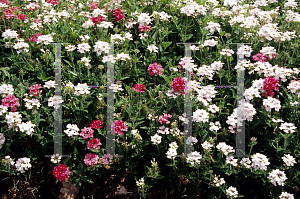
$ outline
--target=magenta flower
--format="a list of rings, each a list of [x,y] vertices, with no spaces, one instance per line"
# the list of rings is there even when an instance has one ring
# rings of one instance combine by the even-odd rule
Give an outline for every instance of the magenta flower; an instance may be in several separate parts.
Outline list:
[[[255,61],[266,62],[267,60],[267,56],[262,53],[258,53],[258,54],[252,56],[253,60]]]
[[[179,77],[176,78],[175,77],[171,85],[173,89],[175,92],[180,91],[181,91],[181,94],[185,94],[184,90],[185,86],[185,83],[183,78]]]
[[[146,70],[149,71],[149,75],[153,76],[154,74],[161,75],[162,75],[162,71],[164,71],[161,65],[158,65],[155,61],[155,63],[149,65],[148,69]]]
[[[2,99],[2,106],[11,107],[12,107],[14,113],[17,109],[15,106],[20,106],[19,99],[20,98],[17,98],[13,95],[7,95],[6,97]]]
[[[270,76],[270,77],[265,78],[263,84],[264,84],[263,86],[263,90],[267,91],[265,93],[265,97],[272,96],[270,97],[274,97],[274,93],[273,90],[278,91],[279,91],[279,87],[276,86],[282,86],[279,83],[279,79],[273,78],[275,77]]]
[[[105,19],[103,16],[97,17],[99,16],[96,17],[92,16],[94,17],[90,17],[90,18],[94,24],[95,27],[99,21],[101,24],[101,22],[106,20]]]
[[[29,41],[33,42],[37,42],[38,38],[38,37],[42,35],[42,33],[36,33],[38,34],[34,34],[30,37]]]
[[[140,25],[138,28],[140,32],[147,32],[151,30],[151,25],[149,25],[143,26],[145,25]]]
[[[85,157],[84,162],[87,166],[91,166],[93,167],[96,163],[97,165],[98,159],[99,161],[99,157],[98,155],[89,153],[90,154],[86,154]]]
[[[142,93],[146,92],[143,90],[146,89],[143,84],[135,84],[134,87],[131,88],[137,92]]]
[[[18,17],[17,18],[20,20],[23,20],[28,19],[30,18],[26,15],[24,14],[20,14],[16,16]]]
[[[105,165],[107,165],[112,162],[113,158],[113,156],[109,154],[104,154],[104,155],[101,159],[101,163]]]
[[[81,129],[81,133],[79,135],[85,139],[92,138],[93,136],[94,130],[90,127],[84,127],[84,129]]]
[[[124,121],[120,120],[116,121],[115,119],[114,123],[115,127],[114,128],[114,132],[113,134],[117,133],[121,136],[125,135],[124,134],[123,131],[127,131],[128,130],[128,126],[126,125]]]
[[[9,0],[0,0],[0,3],[7,4],[5,5],[9,6],[10,2]]]
[[[118,8],[119,9],[114,10],[113,12],[113,16],[115,16],[114,22],[123,20],[125,17],[125,16],[122,11]]]
[[[30,87],[29,86],[30,92],[30,94],[34,94],[35,98],[38,94],[39,93],[43,93],[41,92],[43,91],[38,89],[42,88],[41,84],[36,84],[34,85]]]
[[[92,2],[88,4],[89,8],[93,10],[97,8],[98,8],[98,3],[94,2]]]
[[[66,165],[61,164],[61,165],[54,167],[53,173],[54,177],[58,179],[58,180],[62,182],[66,181],[71,173]]]
[[[159,116],[159,122],[162,124],[164,122],[167,124],[171,123],[169,122],[171,121],[167,121],[169,120],[167,119],[172,117],[172,115],[164,113],[162,114],[164,115]]]
[[[100,139],[96,138],[92,138],[94,139],[90,139],[87,144],[87,148],[90,150],[96,149],[100,149],[100,145],[102,145],[102,142],[101,144]]]
[[[47,3],[52,3],[50,4],[56,5],[60,3],[56,0],[48,0]]]

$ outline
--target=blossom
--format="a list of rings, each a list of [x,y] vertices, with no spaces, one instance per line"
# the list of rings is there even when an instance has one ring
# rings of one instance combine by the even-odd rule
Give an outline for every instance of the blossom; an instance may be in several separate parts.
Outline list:
[[[2,146],[3,145],[5,141],[5,137],[3,133],[0,133],[0,146]]]
[[[238,194],[238,192],[236,188],[231,186],[226,190],[226,193],[227,197],[231,198],[229,199],[236,198],[237,198]]]
[[[158,51],[158,47],[157,47],[153,44],[149,45],[147,48],[150,52],[150,53],[154,52],[154,53],[158,52],[157,49]]]
[[[98,22],[100,23],[106,20],[105,19],[103,16],[93,16],[88,18],[93,22],[94,26],[96,26]]]
[[[144,89],[146,89],[143,84],[135,84],[134,87],[132,87],[133,90],[140,93],[144,93],[145,92]]]
[[[41,35],[38,37],[36,42],[37,44],[42,43],[46,45],[48,45],[53,42],[53,39],[51,35],[49,34],[47,35]]]
[[[88,4],[88,7],[93,10],[97,8],[98,8],[98,3],[94,2],[92,2]]]
[[[214,186],[219,187],[224,184],[225,184],[225,182],[224,178],[219,178],[221,179],[217,178],[220,177],[220,176],[217,177],[216,174],[213,181]]]
[[[81,84],[79,82],[77,86],[75,86],[75,90],[74,94],[77,96],[86,94],[86,95],[90,94],[90,87],[86,84],[88,83]]]
[[[5,40],[9,38],[14,39],[18,38],[19,34],[18,35],[17,31],[14,31],[10,29],[6,29],[2,34],[3,39]]]
[[[207,141],[205,141],[205,142],[201,144],[202,148],[205,150],[210,151],[211,147],[212,147],[214,146]]]
[[[147,26],[141,25],[139,27],[138,25],[139,32],[147,32],[151,30],[151,25],[145,25]]]
[[[277,86],[282,86],[279,83],[279,79],[275,79],[274,77],[270,76],[266,78],[265,78],[263,83],[264,83],[263,87],[263,90],[267,91],[265,93],[265,97],[272,96],[270,97],[274,97],[274,93],[273,90],[278,91],[279,91],[279,87]]]
[[[284,158],[283,156],[282,159],[286,165],[287,166],[295,166],[293,165],[298,163],[296,162],[294,157],[289,154],[284,154]]]
[[[249,169],[250,167],[251,169],[251,160],[248,158],[243,157],[241,161],[240,160],[240,164],[244,166],[244,167]]]
[[[62,96],[56,96],[52,97],[49,97],[48,102],[48,106],[50,107],[54,107],[56,109],[60,108],[63,101],[64,103],[64,100],[62,100]],[[34,100],[33,98],[31,101]],[[26,101],[29,102],[29,100]],[[37,109],[39,107],[38,105]],[[32,104],[35,105],[37,104]],[[25,99],[24,100],[25,102]]]
[[[109,154],[104,154],[104,156],[102,156],[101,161],[102,164],[107,165],[113,161],[113,156]]]
[[[61,160],[62,156],[58,153],[54,154],[51,156],[51,162],[55,163],[59,163]]]
[[[252,166],[255,170],[256,172],[259,169],[266,171],[267,170],[267,166],[271,163],[267,160],[269,159],[264,155],[259,153],[255,153],[257,154],[252,155]]]
[[[285,174],[284,171],[281,171],[278,169],[274,170],[273,169],[271,173],[270,171],[268,178],[274,186],[277,186],[277,184],[281,186],[284,186],[285,183],[283,182],[288,179]]]
[[[101,144],[100,139],[96,138],[92,138],[94,139],[90,139],[87,144],[87,148],[91,150],[96,149],[100,149],[100,145],[102,145],[102,142]]]
[[[262,53],[258,53],[258,54],[252,56],[253,60],[255,61],[266,62],[267,60],[267,56]]]
[[[81,133],[79,135],[83,137],[85,139],[92,138],[93,136],[94,130],[90,127],[84,127],[84,129],[81,129]]]
[[[210,40],[205,40],[203,46],[202,44],[203,47],[208,46],[213,47],[219,42],[214,40],[215,39],[208,39]]]
[[[56,86],[55,82],[56,81],[50,80],[44,83],[46,84],[43,86],[49,89],[52,88],[55,88],[55,84]]]
[[[187,163],[191,163],[192,166],[195,166],[195,162],[196,164],[200,164],[200,159],[202,159],[202,156],[199,152],[195,151],[193,152],[192,152],[188,154],[187,153],[187,157],[186,160],[187,158]]]
[[[244,58],[244,56],[249,57],[250,57],[251,53],[252,51],[253,53],[253,51],[251,47],[252,46],[245,45],[243,46],[242,46],[238,49],[237,54],[239,57],[240,58]]]
[[[94,52],[96,52],[98,56],[100,56],[102,52],[107,53],[109,53],[110,48],[111,49],[109,45],[109,43],[102,41],[97,41],[95,44],[94,48]]]
[[[281,107],[280,102],[280,100],[279,99],[273,98],[269,96],[268,98],[263,100],[263,105],[264,105],[266,110],[270,112],[271,112],[271,109],[274,108],[276,108],[274,109],[278,112]]]
[[[175,92],[180,91],[180,94],[183,94],[181,95],[185,94],[184,87],[185,89],[185,82],[183,78],[179,77],[175,78],[174,78],[173,82],[171,84],[172,87]]]
[[[294,195],[287,192],[282,192],[280,196],[279,195],[279,199],[294,199]]]
[[[149,71],[149,75],[153,76],[154,74],[161,75],[162,75],[162,71],[164,71],[161,65],[158,65],[156,62],[152,64],[149,64],[147,71]]]
[[[31,121],[27,121],[25,124],[24,122],[22,123],[18,126],[20,131],[23,132],[24,132],[28,135],[29,135],[33,134],[31,133],[34,132],[34,128],[36,125],[31,123]]]
[[[151,140],[155,146],[156,145],[157,145],[161,143],[161,140],[162,136],[161,136],[156,133],[154,136],[151,136]]]
[[[84,53],[89,51],[91,47],[90,46],[88,43],[82,43],[77,45],[79,46],[77,47],[78,51],[79,52],[83,54]]]
[[[41,84],[36,84],[34,85],[30,87],[29,86],[30,92],[30,94],[34,94],[35,98],[36,97],[38,93],[42,93],[42,91],[38,89],[42,88]]]
[[[19,14],[18,16],[17,14],[17,18],[20,20],[24,20],[29,19],[28,15],[23,14]]]
[[[124,19],[125,17],[125,16],[122,11],[118,8],[119,9],[114,10],[113,13],[114,18],[115,16],[114,23],[117,21],[120,21]]]
[[[209,120],[208,121],[209,117],[209,113],[205,110],[203,109],[200,109],[196,110],[194,113],[193,111],[192,121],[195,122],[208,122]]]
[[[124,134],[123,132],[128,130],[128,126],[126,125],[124,121],[120,120],[117,121],[116,119],[114,122],[114,126],[115,125],[113,134],[117,133],[121,136],[125,135]]]
[[[67,128],[68,129],[63,131],[70,137],[76,135],[80,134],[78,133],[80,129],[78,127],[76,124],[69,124],[66,126]]]
[[[232,156],[226,156],[226,163],[229,164],[233,165],[234,166],[238,166],[237,161],[238,163],[238,159],[236,159]]]
[[[159,121],[161,124],[165,122],[167,124],[169,124],[171,122],[167,120],[169,119],[167,118],[172,118],[172,115],[164,113],[162,113],[164,114],[159,116]]]
[[[230,57],[231,56],[234,54],[234,51],[230,49],[221,49],[223,50],[219,53],[222,55]]]
[[[103,127],[102,124],[103,126],[103,121],[99,121],[98,119],[94,120],[93,121],[90,125],[91,128],[99,129]]]
[[[194,144],[198,142],[197,138],[192,136],[189,136],[186,141],[186,143],[187,145]]]
[[[50,4],[56,5],[60,3],[56,0],[48,0],[47,3],[52,3]]]
[[[13,95],[9,95],[5,96],[2,100],[2,106],[11,107],[13,111],[13,112],[17,111],[17,110],[16,106],[20,106],[19,99],[20,98],[17,98]]]
[[[56,179],[57,178],[59,181],[63,182],[66,181],[71,173],[69,169],[66,165],[60,164],[59,166],[55,166],[53,171],[52,173]]]
[[[174,159],[177,155],[177,150],[178,146],[176,142],[173,142],[169,144],[169,148],[170,147],[166,154],[167,156],[167,158],[172,159]]]
[[[288,123],[284,122],[286,123],[282,123],[280,127],[279,128],[279,129],[284,131],[286,133],[294,133],[296,128],[294,124],[292,123]]]
[[[220,142],[216,147],[220,152],[221,150],[223,154],[227,156],[229,153],[234,152],[235,152],[234,148],[232,146],[228,145],[224,142]]]
[[[22,157],[24,158],[19,158],[16,162],[15,164],[16,170],[22,173],[24,173],[24,170],[27,170],[33,166],[30,163],[30,158]]]
[[[125,89],[122,89],[122,85],[115,84],[111,84],[111,86],[108,86],[110,87],[108,88],[113,90],[113,92],[118,92],[119,90],[122,91]]]

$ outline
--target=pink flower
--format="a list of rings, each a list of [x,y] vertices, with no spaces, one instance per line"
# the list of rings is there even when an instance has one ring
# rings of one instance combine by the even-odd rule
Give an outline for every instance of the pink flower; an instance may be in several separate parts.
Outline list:
[[[9,6],[10,2],[9,0],[0,0],[0,3],[7,4],[5,5]]]
[[[95,27],[99,21],[101,24],[101,22],[106,20],[105,19],[103,16],[97,17],[93,17],[95,16],[91,17],[90,18],[94,24]]]
[[[58,180],[62,182],[66,181],[71,173],[66,165],[61,164],[61,165],[54,167],[53,173],[54,177],[58,179]]]
[[[56,5],[60,3],[56,0],[48,0],[47,3],[52,3],[50,4]]]
[[[96,138],[92,138],[94,139],[90,139],[87,144],[87,148],[91,150],[96,149],[100,149],[100,145],[102,145],[102,143],[100,143],[100,139]]]
[[[147,32],[151,30],[151,25],[149,25],[143,26],[145,25],[140,25],[138,28],[140,32]]]
[[[23,20],[28,19],[30,18],[26,15],[24,14],[20,14],[16,16],[18,17],[17,18],[20,20]]]
[[[267,56],[262,53],[258,53],[258,54],[252,56],[253,60],[255,61],[266,62],[267,60]]]
[[[83,137],[85,139],[92,138],[93,136],[94,130],[90,127],[84,127],[84,129],[81,129],[81,133],[79,135]]]
[[[181,92],[181,94],[185,94],[184,90],[185,84],[184,79],[180,77],[176,78],[175,77],[171,85],[174,91],[177,92],[179,89]]]
[[[13,108],[13,112],[14,112],[18,109],[14,106],[20,106],[19,102],[19,98],[17,98],[13,95],[7,95],[6,97],[2,99],[2,106],[11,107]]]
[[[274,97],[274,93],[273,90],[278,91],[279,91],[279,87],[276,86],[282,86],[279,83],[279,79],[273,78],[275,77],[270,76],[270,77],[265,78],[263,84],[264,84],[263,86],[263,90],[268,91],[266,92],[265,93],[265,97],[272,96],[270,97]]]
[[[41,23],[44,22],[40,19],[33,19],[32,22],[39,23]]]
[[[113,158],[113,156],[109,154],[104,154],[104,155],[101,159],[101,163],[107,165],[112,162]],[[109,162],[108,160],[109,158]]]
[[[162,114],[164,115],[159,116],[159,122],[162,124],[164,122],[167,124],[171,123],[169,122],[171,121],[167,121],[169,120],[167,119],[172,117],[172,115],[164,113]]]
[[[92,2],[88,4],[89,8],[93,10],[97,8],[98,8],[98,3],[94,2]]]
[[[34,34],[30,37],[29,41],[33,42],[37,42],[38,38],[38,37],[42,35],[42,33],[36,33],[38,34]]]
[[[93,120],[93,121],[90,125],[90,127],[95,129],[99,129],[103,127],[102,124],[103,126],[103,121],[99,121],[97,118],[97,120]]]
[[[115,16],[114,22],[123,20],[125,17],[125,16],[119,8],[113,11],[113,16]]]
[[[11,7],[9,8],[5,8],[4,15],[5,18],[8,19],[14,18],[15,14],[14,14],[11,12],[16,12],[15,8]]]
[[[34,94],[35,98],[38,94],[38,93],[42,93],[42,90],[39,91],[40,88],[42,88],[41,84],[36,84],[34,85],[30,87],[29,86],[30,92],[30,94]]]
[[[158,65],[155,61],[155,63],[149,65],[148,69],[146,70],[149,71],[149,75],[153,76],[154,74],[161,75],[162,75],[162,72],[160,71],[164,71],[161,65]]]
[[[146,92],[143,90],[146,89],[143,84],[135,84],[134,87],[131,88],[137,92],[142,93]]]
[[[124,121],[120,120],[116,121],[115,119],[114,123],[115,127],[114,128],[114,134],[117,133],[121,136],[122,136],[125,134],[121,131],[126,131],[128,130],[128,126],[126,125]]]
[[[85,157],[84,162],[87,166],[91,166],[93,167],[96,163],[97,165],[98,159],[99,161],[99,157],[98,155],[89,153],[90,154],[86,154]]]

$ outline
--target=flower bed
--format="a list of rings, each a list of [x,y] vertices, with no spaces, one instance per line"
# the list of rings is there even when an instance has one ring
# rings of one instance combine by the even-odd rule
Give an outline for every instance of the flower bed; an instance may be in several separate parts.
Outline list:
[[[37,173],[38,164],[48,164],[46,175],[57,183],[71,183],[76,186],[85,187],[94,183],[93,194],[100,199],[103,195],[96,193],[96,187],[103,185],[107,197],[111,197],[122,186],[115,181],[111,187],[108,179],[118,176],[127,190],[137,197],[150,198],[175,197],[198,198],[297,198],[299,181],[299,99],[300,95],[299,66],[299,3],[292,0],[222,1],[210,0],[184,1],[176,0],[138,1],[64,1],[54,0],[42,1],[0,0],[1,24],[2,35],[1,41],[0,94],[0,145],[1,171],[10,179],[14,176],[22,176],[27,180],[33,171]],[[257,191],[249,183],[260,186]]]

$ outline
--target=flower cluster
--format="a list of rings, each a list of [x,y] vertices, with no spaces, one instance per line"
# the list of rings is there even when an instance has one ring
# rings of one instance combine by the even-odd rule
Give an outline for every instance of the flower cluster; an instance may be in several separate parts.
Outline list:
[[[235,152],[234,148],[232,146],[228,145],[224,142],[220,142],[216,147],[220,152],[221,150],[223,154],[227,156],[229,153],[234,152]]]
[[[161,124],[165,122],[167,124],[169,124],[171,122],[167,120],[169,119],[167,118],[172,118],[172,115],[164,113],[162,113],[164,114],[159,116],[159,121]]]
[[[172,159],[174,159],[177,155],[177,150],[178,146],[176,142],[173,142],[169,144],[169,148],[170,147],[166,154],[167,156],[167,158]]]
[[[142,84],[135,84],[134,87],[132,87],[133,90],[139,93],[144,93],[145,91],[144,90],[146,89],[144,85]]]
[[[185,82],[183,78],[179,77],[175,78],[174,79],[171,84],[171,85],[173,89],[176,93],[179,91],[180,91],[179,96],[180,94],[184,95],[185,93],[184,89],[185,87]]]
[[[192,166],[195,166],[195,162],[197,166],[198,165],[200,164],[200,159],[202,159],[202,156],[199,152],[195,151],[193,152],[192,152],[188,154],[187,155],[187,163],[191,163]]]
[[[19,99],[20,98],[17,98],[13,95],[7,95],[6,97],[2,99],[2,106],[11,107],[13,111],[13,112],[17,111],[17,110],[16,106],[20,106]]]
[[[81,129],[81,133],[79,135],[83,137],[85,139],[92,138],[93,136],[94,130],[90,127],[84,127],[84,129]]]
[[[22,157],[24,158],[19,158],[16,162],[15,164],[16,170],[22,173],[24,173],[24,170],[27,170],[32,167],[30,163],[30,158]]]
[[[104,156],[102,156],[101,160],[101,164],[108,165],[110,162],[111,164],[113,160],[113,156],[109,154],[104,154]]]
[[[103,127],[102,124],[103,126],[103,121],[101,121],[97,119],[95,121],[94,119],[92,123],[90,123],[90,127],[95,129],[99,129]]]
[[[96,138],[92,138],[94,139],[90,139],[87,144],[87,148],[90,150],[96,149],[100,149],[100,145],[102,145],[102,142],[101,144],[100,139]]]
[[[270,172],[268,178],[274,186],[277,186],[277,184],[281,186],[284,186],[284,181],[288,179],[285,174],[284,171],[280,171],[279,169],[275,169],[277,170],[272,170],[274,171]]]
[[[267,170],[267,166],[271,163],[267,160],[269,159],[264,155],[259,153],[257,153],[252,156],[252,166],[255,170],[256,171],[260,169],[261,170],[267,171],[265,170]]]
[[[53,171],[52,173],[54,177],[58,179],[58,180],[62,182],[66,181],[71,173],[69,169],[66,165],[60,164],[59,166],[55,166]]]
[[[153,76],[154,74],[161,75],[162,75],[162,71],[164,71],[161,65],[158,65],[156,62],[152,64],[149,64],[149,66],[147,70],[148,72],[149,70],[149,75]]]
[[[273,90],[278,91],[279,91],[279,87],[276,86],[282,86],[279,83],[279,79],[275,79],[275,78],[271,76],[266,78],[265,77],[263,84],[264,82],[263,88],[266,92],[265,93],[265,97],[272,96],[270,97],[274,97],[274,93]]]
[[[113,134],[117,133],[118,134],[121,136],[125,135],[124,134],[123,132],[128,130],[128,126],[126,125],[124,121],[120,120],[117,121],[116,119],[114,122],[114,130]]]
[[[113,12],[113,16],[115,16],[114,23],[117,21],[121,21],[122,20],[126,17],[125,16],[122,11],[118,8],[119,9],[114,10]]]
[[[91,166],[92,167],[96,164],[98,163],[99,157],[98,155],[89,153],[90,154],[86,154],[85,157],[84,162],[87,166]]]

